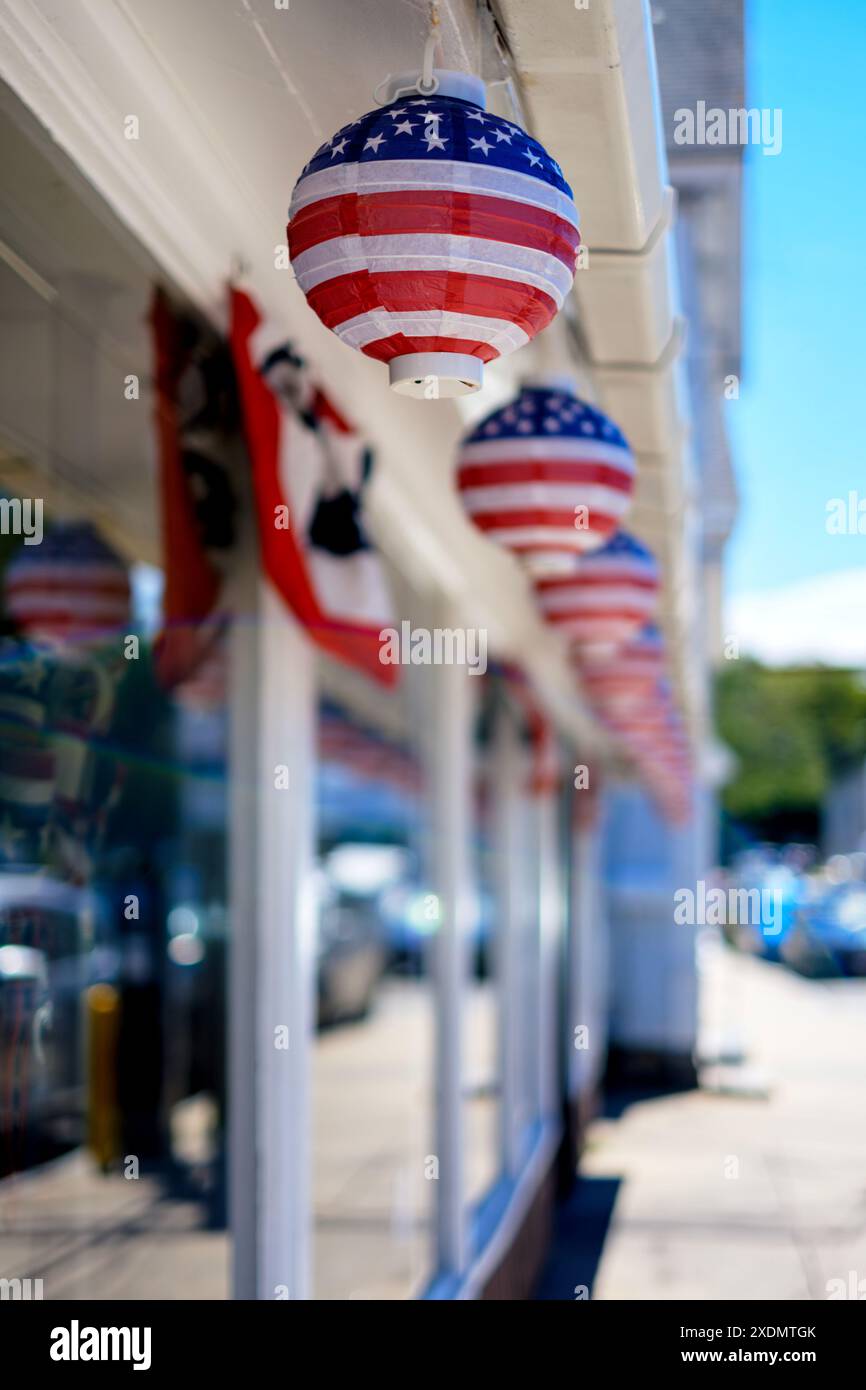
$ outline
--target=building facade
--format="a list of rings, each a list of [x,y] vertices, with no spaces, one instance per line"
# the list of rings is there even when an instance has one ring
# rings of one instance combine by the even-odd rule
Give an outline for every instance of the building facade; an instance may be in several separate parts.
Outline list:
[[[391,74],[420,71],[430,29],[424,6],[369,0],[281,8],[263,0],[90,6],[0,0],[4,185],[0,239],[0,309],[7,327],[0,387],[0,482],[8,498],[40,498],[50,523],[87,523],[121,556],[132,578],[130,631],[146,654],[166,620],[180,552],[165,548],[152,327],[154,287],[162,287],[217,352],[229,334],[227,283],[242,284],[298,352],[376,457],[367,518],[399,619],[419,628],[484,631],[490,660],[483,682],[459,664],[411,668],[387,691],[322,651],[265,574],[254,522],[249,463],[237,436],[227,446],[235,500],[218,570],[220,631],[206,664],[167,691],[151,678],[150,657],[118,663],[115,683],[90,669],[91,702],[60,730],[75,753],[73,824],[52,761],[65,692],[44,694],[25,769],[5,729],[6,778],[43,788],[59,860],[29,862],[12,808],[0,882],[0,1025],[14,1084],[3,1105],[2,1210],[22,1236],[0,1259],[0,1275],[45,1278],[45,1297],[167,1296],[280,1299],[528,1297],[541,1262],[559,1177],[572,1173],[607,1072],[694,1080],[697,1001],[693,932],[673,924],[673,891],[704,875],[712,856],[710,669],[718,654],[721,555],[735,505],[720,409],[725,377],[738,374],[739,161],[693,164],[668,137],[670,105],[703,97],[705,77],[677,56],[699,30],[688,7],[666,3],[664,23],[640,0],[601,0],[586,8],[526,0],[444,0],[436,8],[436,66],[482,77],[492,112],[522,124],[554,152],[576,193],[586,254],[561,317],[530,347],[488,367],[482,395],[427,403],[389,392],[380,364],[348,350],[311,315],[285,258],[285,210],[294,180],[322,140],[367,110]],[[666,823],[615,735],[601,725],[517,564],[466,523],[452,478],[459,438],[531,373],[565,372],[622,427],[637,457],[638,483],[628,527],[658,555],[671,684],[690,739],[696,776],[685,821]],[[95,1204],[119,1230],[138,1206],[122,1272],[27,1226],[36,1202],[84,1213]],[[725,37],[724,100],[742,79],[741,14],[718,5],[712,15]],[[4,671],[6,717],[43,669],[34,655]],[[4,562],[24,546],[3,536]]]

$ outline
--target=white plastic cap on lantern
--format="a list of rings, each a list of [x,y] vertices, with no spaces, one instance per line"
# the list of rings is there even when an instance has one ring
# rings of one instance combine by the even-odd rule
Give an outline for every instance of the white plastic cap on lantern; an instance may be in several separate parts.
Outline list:
[[[466,101],[486,110],[486,86],[482,79],[472,74],[454,70],[433,68],[434,85],[428,89],[424,88],[421,76],[417,70],[389,77],[383,88],[384,96],[383,104],[388,104],[409,91],[416,90],[420,96],[438,95]]]
[[[540,551],[535,553],[530,553],[522,557],[523,567],[533,581],[576,574],[579,570],[580,560],[574,553],[553,551],[545,552]]]

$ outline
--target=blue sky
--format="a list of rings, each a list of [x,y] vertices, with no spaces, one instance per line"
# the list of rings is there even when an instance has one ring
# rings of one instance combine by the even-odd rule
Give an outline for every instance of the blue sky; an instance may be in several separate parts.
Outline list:
[[[727,587],[731,597],[786,585],[814,575],[866,566],[866,536],[833,536],[825,530],[826,502],[855,488],[866,499],[866,115],[866,0],[747,0],[748,106],[782,108],[783,148],[775,158],[753,148],[747,152],[744,219],[743,366],[740,399],[725,407],[741,495],[741,513],[728,552]]]

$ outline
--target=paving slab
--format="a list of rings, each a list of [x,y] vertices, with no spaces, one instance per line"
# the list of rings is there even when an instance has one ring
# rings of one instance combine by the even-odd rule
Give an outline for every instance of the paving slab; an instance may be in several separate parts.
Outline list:
[[[781,967],[733,952],[709,933],[700,943],[702,1054],[717,1057],[721,1038],[729,1050],[741,1050],[750,1074],[762,1076],[763,1086],[740,1095],[701,1090],[635,1099],[592,1126],[576,1192],[559,1216],[556,1241],[537,1293],[540,1298],[573,1299],[575,1286],[588,1282],[591,1296],[598,1299],[809,1300],[828,1298],[830,1279],[852,1280],[852,1271],[866,1283],[866,980],[806,980]],[[599,1236],[598,1191],[612,1193],[604,1231]]]

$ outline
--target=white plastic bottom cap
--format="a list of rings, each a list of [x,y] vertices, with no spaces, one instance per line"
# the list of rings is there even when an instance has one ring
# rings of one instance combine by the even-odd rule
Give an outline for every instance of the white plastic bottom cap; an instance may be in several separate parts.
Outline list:
[[[396,357],[389,362],[389,377],[391,388],[399,393],[422,399],[452,398],[477,392],[482,387],[483,365],[481,359],[469,355],[446,353],[418,353]]]
[[[520,557],[526,570],[532,579],[540,579],[548,577],[563,577],[577,573],[580,569],[578,552],[564,551],[536,551],[525,553]]]

